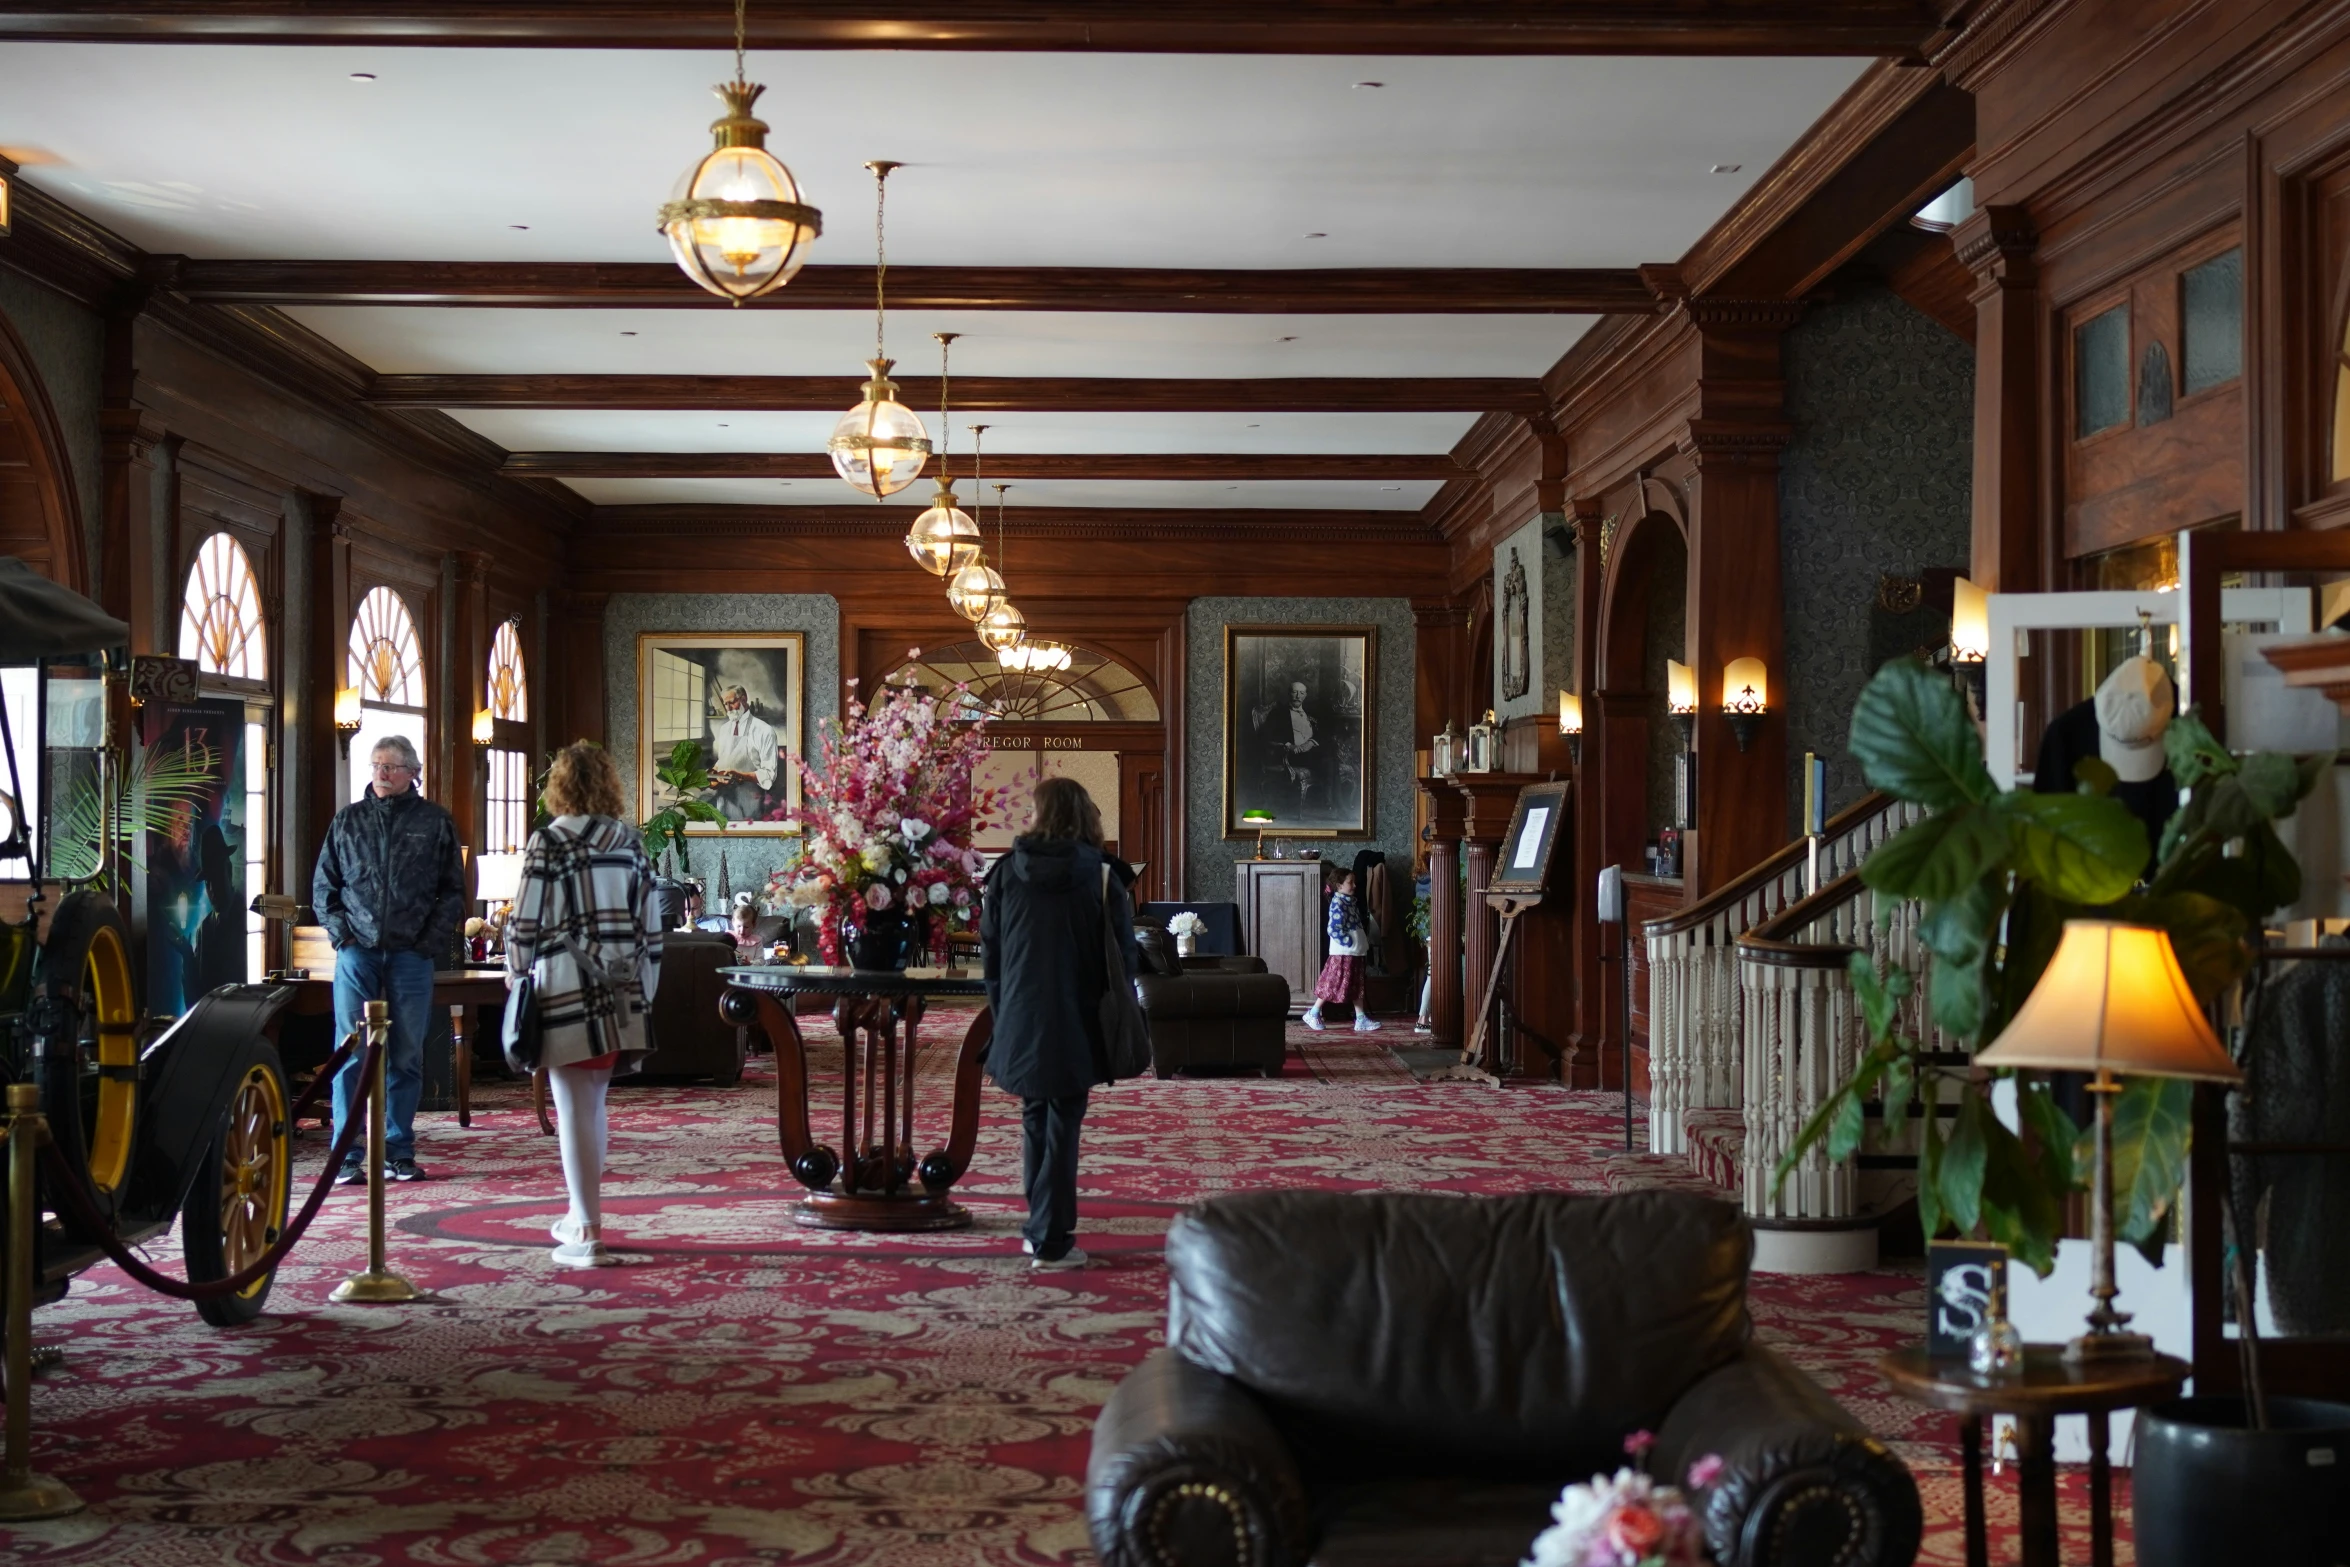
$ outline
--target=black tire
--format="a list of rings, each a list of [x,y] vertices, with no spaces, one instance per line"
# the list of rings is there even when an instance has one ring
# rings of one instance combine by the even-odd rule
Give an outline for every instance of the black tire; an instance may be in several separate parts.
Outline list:
[[[67,1163],[82,1174],[101,1208],[110,1210],[119,1199],[135,1154],[137,1091],[135,1069],[140,1008],[129,931],[115,905],[91,889],[80,889],[62,899],[40,953],[36,989],[45,1035],[40,1066],[44,1108],[55,1144]]]
[[[290,1099],[277,1052],[267,1041],[254,1039],[240,1053],[229,1091],[180,1216],[183,1256],[190,1282],[202,1283],[226,1278],[248,1266],[285,1231],[292,1191]],[[261,1314],[274,1283],[274,1269],[242,1292],[194,1302],[202,1319],[213,1326],[236,1326]]]

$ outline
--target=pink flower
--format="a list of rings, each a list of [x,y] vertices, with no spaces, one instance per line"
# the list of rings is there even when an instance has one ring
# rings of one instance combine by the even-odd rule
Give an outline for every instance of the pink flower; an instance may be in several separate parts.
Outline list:
[[[1725,1461],[1717,1454],[1706,1454],[1693,1463],[1688,1473],[1687,1482],[1691,1488],[1703,1488],[1711,1486],[1725,1468]]]
[[[1627,1455],[1636,1459],[1643,1457],[1655,1444],[1655,1436],[1651,1431],[1637,1430],[1626,1437],[1623,1442],[1623,1450]]]
[[[1605,1526],[1605,1537],[1611,1546],[1637,1560],[1648,1558],[1663,1541],[1666,1531],[1664,1523],[1653,1510],[1639,1503],[1626,1503],[1610,1516]]]
[[[876,882],[865,889],[864,900],[869,908],[876,911],[885,910],[890,907],[892,896],[889,886],[884,883]]]

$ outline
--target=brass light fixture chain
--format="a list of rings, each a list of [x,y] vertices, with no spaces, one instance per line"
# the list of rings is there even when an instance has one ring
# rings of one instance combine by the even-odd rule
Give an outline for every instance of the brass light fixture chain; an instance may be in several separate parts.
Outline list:
[[[985,424],[976,424],[968,428],[974,436],[974,477],[975,487],[983,482],[982,461],[984,432],[989,426]]]
[[[886,179],[892,165],[877,162],[874,166],[877,189],[876,212],[876,358],[884,357],[884,334],[886,255],[884,218],[886,198]]]
[[[748,0],[735,0],[735,29],[736,83],[741,84],[746,81],[745,55],[746,8]]]
[[[937,454],[940,464],[938,478],[941,484],[951,482],[947,459],[951,448],[950,391],[949,367],[951,343],[961,334],[941,331],[932,334],[941,346],[940,404],[941,434]]]

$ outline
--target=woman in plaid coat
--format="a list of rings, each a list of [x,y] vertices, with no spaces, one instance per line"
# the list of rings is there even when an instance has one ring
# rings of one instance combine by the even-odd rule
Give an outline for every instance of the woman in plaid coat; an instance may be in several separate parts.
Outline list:
[[[637,831],[620,818],[627,810],[615,764],[606,750],[581,740],[559,752],[546,778],[545,801],[554,818],[526,846],[519,888],[507,930],[508,981],[532,973],[541,1026],[541,1059],[556,1107],[570,1211],[552,1229],[555,1263],[569,1267],[596,1267],[615,1261],[601,1241],[600,1182],[607,1144],[606,1091],[615,1071],[631,1071],[648,1049],[647,1015],[657,981],[662,938],[654,878]]]

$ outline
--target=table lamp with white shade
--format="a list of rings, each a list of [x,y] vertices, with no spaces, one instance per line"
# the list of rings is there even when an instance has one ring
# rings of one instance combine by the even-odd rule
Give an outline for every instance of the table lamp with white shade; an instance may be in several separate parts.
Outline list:
[[[502,928],[506,911],[518,894],[523,857],[520,853],[483,853],[475,858],[477,897],[491,906],[491,919]]]
[[[2151,1338],[2124,1330],[2129,1314],[2114,1311],[2114,1250],[2111,1151],[2113,1097],[2121,1090],[2115,1074],[2239,1083],[2242,1074],[2210,1027],[2186,982],[2167,933],[2159,928],[2111,921],[2069,920],[2048,967],[2009,1025],[1975,1060],[1981,1067],[2076,1071],[2090,1074],[2096,1102],[2094,1187],[2092,1192],[2093,1308],[2088,1315],[2089,1329],[2066,1347],[2065,1358],[2075,1362],[2152,1356]]]

